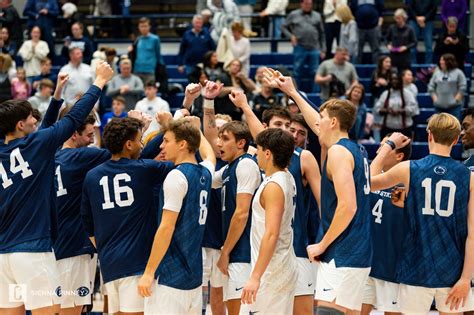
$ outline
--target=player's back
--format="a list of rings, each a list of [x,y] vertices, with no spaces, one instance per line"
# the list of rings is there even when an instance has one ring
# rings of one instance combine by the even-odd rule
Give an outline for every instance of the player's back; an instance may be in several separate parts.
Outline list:
[[[200,164],[183,163],[176,166],[176,170],[180,171],[186,178],[188,188],[180,210],[171,242],[163,260],[158,269],[158,283],[167,286],[182,290],[191,290],[202,285],[202,252],[201,247],[209,204],[209,199],[211,195],[212,175],[208,168]]]
[[[370,192],[370,172],[368,164],[367,153],[364,148],[348,139],[342,138],[334,145],[340,145],[347,149],[352,155],[354,160],[353,178],[355,186],[357,210],[350,224],[344,231],[327,249],[321,258],[324,262],[329,263],[333,258],[337,267],[346,267],[363,268],[370,267],[372,256],[372,247],[370,237],[370,202],[368,195]],[[338,201],[333,182],[327,177],[327,159],[323,165],[321,184],[321,223],[318,233],[318,243],[323,237],[328,230],[334,216]]]
[[[396,275],[401,251],[404,226],[403,223],[404,209],[394,205],[391,199],[391,189],[376,191],[370,194],[370,199],[372,211],[372,233],[373,255],[372,266],[370,276],[382,280],[392,282],[396,282]]]
[[[296,191],[295,182],[291,173],[284,171],[274,173],[270,176],[265,178],[256,193],[252,205],[252,219],[251,237],[252,259],[252,267],[254,267],[259,254],[262,240],[265,230],[265,210],[260,203],[260,197],[262,192],[268,183],[273,182],[277,184],[282,190],[284,195],[284,209],[280,226],[280,231],[275,249],[261,282],[263,287],[271,288],[278,291],[285,290],[289,283],[294,283],[297,277],[296,258],[293,246],[293,230],[292,225],[295,212],[295,203]]]
[[[467,207],[469,198],[470,178],[470,171],[465,166],[449,157],[432,154],[422,159],[415,161],[410,161],[410,182],[409,191],[405,204],[406,215],[404,217],[406,229],[404,240],[398,280],[402,283],[412,285],[427,287],[451,287],[459,278],[462,271],[467,233]]]
[[[172,164],[150,160],[132,160],[123,158],[116,161],[110,160],[89,171],[84,182],[81,214],[88,235],[95,237],[105,283],[123,277],[141,273],[145,268],[150,252],[157,226],[157,207],[153,193],[154,186],[163,182],[166,175],[172,168]]]
[[[306,193],[306,187],[304,187],[301,169],[301,154],[303,150],[300,148],[296,148],[293,153],[288,169],[294,179],[297,193],[296,196],[296,206],[293,225],[294,235],[293,244],[296,256],[307,258],[307,253],[306,248],[309,244],[308,233],[309,207],[309,202],[305,201]]]
[[[58,237],[55,241],[54,246],[55,255],[58,260],[83,254],[93,253],[93,247],[84,230],[80,215],[80,207],[84,180],[88,171],[111,158],[109,151],[90,147],[84,147],[82,148],[65,148],[56,152],[55,184],[56,196],[56,205],[58,220]]]
[[[54,155],[56,148],[54,142],[48,142],[49,131],[39,131],[26,137],[14,140],[7,144],[0,142],[0,218],[0,250],[4,250],[17,244],[41,238],[51,238],[52,227],[51,220],[55,214],[54,207],[55,194],[52,182],[54,175]]]

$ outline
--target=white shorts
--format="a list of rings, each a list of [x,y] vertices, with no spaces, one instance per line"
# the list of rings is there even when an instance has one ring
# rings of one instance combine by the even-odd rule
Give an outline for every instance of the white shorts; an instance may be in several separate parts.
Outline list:
[[[368,276],[371,268],[358,268],[342,267],[336,268],[334,259],[328,263],[320,262],[317,277],[317,281],[315,299],[328,302],[335,302],[336,305],[343,307],[349,310],[361,310],[364,291]]]
[[[211,287],[218,288],[222,287],[224,282],[224,276],[217,267],[217,262],[220,256],[221,251],[216,249],[202,247],[203,265],[203,286],[207,286],[209,281]]]
[[[17,253],[12,253],[0,254],[0,308],[13,308],[25,305],[26,310],[32,310],[51,306],[55,304],[60,304],[60,297],[61,291],[56,261],[55,257],[53,252],[44,252],[38,253],[21,252]]]
[[[271,315],[282,315],[293,314],[294,299],[295,291],[284,292],[276,294],[275,293],[271,293],[263,288],[257,292],[256,301],[252,304],[241,304],[240,311],[240,315],[244,315],[258,313],[258,315],[262,315],[266,314]]]
[[[61,308],[71,308],[76,306],[89,305],[91,304],[94,278],[91,270],[95,269],[96,261],[88,254],[62,259],[57,261],[57,265],[59,274],[62,294],[61,299]]]
[[[399,284],[370,277],[369,277],[365,286],[363,300],[363,304],[367,304],[371,305],[379,311],[388,312],[400,312],[398,297],[399,291]]]
[[[316,285],[316,276],[313,265],[317,265],[311,263],[308,258],[304,258],[296,257],[297,264],[298,276],[296,286],[295,296],[302,296],[309,295],[314,296]]]
[[[137,287],[141,275],[137,276],[131,276],[119,279],[105,283],[105,287],[107,292],[108,300],[108,309],[109,313],[126,312],[144,312],[144,298],[139,295]]]
[[[470,290],[465,302],[465,307],[460,306],[458,310],[450,310],[450,305],[445,305],[448,294],[451,288],[430,288],[400,284],[399,293],[400,310],[404,313],[417,314],[428,314],[434,298],[437,311],[448,313],[456,313],[474,310],[474,303],[472,290]]]
[[[251,263],[229,263],[228,270],[229,276],[224,276],[223,296],[223,300],[226,301],[230,300],[241,299],[242,291],[243,288],[250,277],[251,269]]]
[[[145,314],[157,314],[170,315],[174,314],[179,315],[202,315],[202,291],[201,287],[190,290],[182,290],[158,284],[155,282],[152,288],[152,296],[145,299]]]

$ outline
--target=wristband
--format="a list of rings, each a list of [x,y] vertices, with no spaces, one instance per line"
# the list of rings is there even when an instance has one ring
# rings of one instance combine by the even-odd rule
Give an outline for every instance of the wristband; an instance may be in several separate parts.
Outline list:
[[[392,149],[393,150],[397,149],[396,148],[396,146],[394,142],[388,139],[388,140],[385,141],[385,144],[389,145]]]
[[[203,108],[212,109],[214,109],[214,99],[210,99],[206,98],[203,96],[204,101],[203,102]]]

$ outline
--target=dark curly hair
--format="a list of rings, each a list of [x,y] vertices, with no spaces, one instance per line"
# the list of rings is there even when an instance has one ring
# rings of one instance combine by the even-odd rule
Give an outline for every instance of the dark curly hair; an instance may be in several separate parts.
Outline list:
[[[8,100],[0,104],[0,136],[4,137],[9,133],[14,132],[17,124],[19,121],[27,119],[29,115],[33,113],[33,108],[29,102],[24,100]]]
[[[142,122],[137,119],[136,118],[125,118],[113,118],[105,127],[103,137],[104,142],[104,146],[113,154],[117,154],[123,152],[123,147],[128,140],[134,140],[138,133],[144,126]]]
[[[287,132],[277,128],[267,128],[258,134],[256,140],[256,144],[262,147],[263,150],[270,150],[273,156],[273,164],[279,168],[284,169],[288,167],[291,158],[294,151],[295,144],[294,139],[291,134]]]

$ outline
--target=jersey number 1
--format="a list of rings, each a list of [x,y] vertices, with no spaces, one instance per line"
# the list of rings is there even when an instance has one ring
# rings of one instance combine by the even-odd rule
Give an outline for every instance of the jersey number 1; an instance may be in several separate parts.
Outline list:
[[[134,201],[134,197],[133,190],[128,186],[120,186],[120,181],[129,182],[131,181],[131,177],[125,173],[121,173],[114,176],[113,183],[115,202],[111,201],[108,179],[108,176],[103,176],[99,182],[103,189],[104,197],[104,203],[102,203],[102,207],[104,210],[114,208],[116,203],[118,207],[123,207],[130,206]],[[125,194],[125,198],[122,198],[122,194]]]
[[[10,172],[14,174],[21,172],[22,179],[24,179],[34,174],[29,167],[29,163],[25,161],[18,147],[11,152],[10,157]],[[5,189],[13,184],[13,180],[8,178],[6,171],[2,163],[0,163],[0,174],[2,181],[2,185],[4,189]]]

